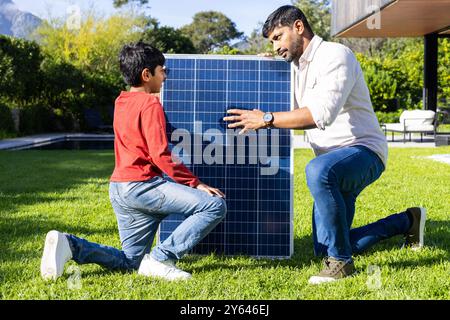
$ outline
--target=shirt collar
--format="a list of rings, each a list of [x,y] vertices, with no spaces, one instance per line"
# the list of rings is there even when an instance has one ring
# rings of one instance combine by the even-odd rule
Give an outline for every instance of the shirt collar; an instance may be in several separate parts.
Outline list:
[[[299,60],[299,63],[310,62],[312,61],[315,54],[318,48],[322,42],[323,40],[322,38],[316,35],[314,35],[306,49],[302,55]]]

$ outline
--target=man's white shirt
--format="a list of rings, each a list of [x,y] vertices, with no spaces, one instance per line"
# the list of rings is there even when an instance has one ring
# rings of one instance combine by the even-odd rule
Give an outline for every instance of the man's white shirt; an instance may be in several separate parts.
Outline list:
[[[359,63],[351,50],[341,44],[323,41],[319,36],[314,36],[307,48],[299,60],[298,66],[294,63],[294,108],[308,107],[317,126],[317,129],[306,130],[309,141],[316,155],[322,154],[344,146],[361,145],[366,146],[377,154],[386,166],[388,151],[387,141],[382,131],[372,106],[369,91]]]

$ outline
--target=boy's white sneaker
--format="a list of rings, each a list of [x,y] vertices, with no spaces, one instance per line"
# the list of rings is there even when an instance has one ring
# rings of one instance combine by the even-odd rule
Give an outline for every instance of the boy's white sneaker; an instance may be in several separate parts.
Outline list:
[[[45,244],[41,261],[41,275],[43,279],[48,280],[55,280],[63,274],[64,268],[65,263],[72,258],[72,254],[67,237],[63,233],[53,230],[48,232],[46,236]]]
[[[171,281],[181,280],[185,280],[190,279],[192,275],[176,267],[173,261],[168,260],[160,262],[156,260],[148,254],[146,254],[143,259],[138,270],[138,274],[146,276],[151,276],[165,279]]]

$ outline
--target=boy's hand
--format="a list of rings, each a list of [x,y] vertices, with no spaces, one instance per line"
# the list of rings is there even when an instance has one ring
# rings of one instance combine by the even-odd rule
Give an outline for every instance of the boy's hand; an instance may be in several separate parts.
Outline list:
[[[196,188],[209,194],[213,196],[216,195],[222,198],[225,198],[225,194],[218,189],[211,187],[203,183],[200,183]]]

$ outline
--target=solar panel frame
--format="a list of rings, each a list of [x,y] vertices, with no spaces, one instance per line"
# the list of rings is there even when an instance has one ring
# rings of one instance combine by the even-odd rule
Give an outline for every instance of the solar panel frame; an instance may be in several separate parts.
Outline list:
[[[226,109],[230,109],[232,105],[236,107],[249,106],[260,109],[261,105],[262,86],[266,85],[275,84],[275,88],[271,90],[270,94],[277,94],[276,90],[276,81],[258,78],[262,74],[261,65],[265,61],[278,63],[287,70],[284,60],[256,56],[230,55],[202,55],[166,54],[166,65],[170,65],[172,61],[178,60],[178,80],[191,80],[191,82],[179,83],[171,82],[171,73],[161,92],[161,101],[167,114],[176,113],[178,121],[169,123],[168,134],[175,128],[182,128],[194,133],[195,140],[197,130],[195,121],[198,115],[204,116],[202,124],[206,124],[206,128],[218,128],[217,118],[212,118],[210,107],[216,102],[218,107],[225,105]],[[260,201],[259,197],[262,191],[270,192],[271,190],[261,189],[259,185],[256,186],[256,222],[250,218],[246,224],[245,220],[237,221],[234,231],[243,230],[242,239],[248,246],[243,250],[247,256],[282,259],[291,257],[294,249],[293,223],[294,159],[292,140],[293,136],[292,130],[285,130],[289,134],[284,136],[284,145],[281,149],[284,156],[288,152],[288,163],[284,159],[284,169],[289,168],[289,212],[288,221],[276,223],[272,221],[262,222],[258,220],[262,214],[258,207],[265,202]],[[241,236],[235,232],[230,232],[227,228],[235,221],[229,222],[227,218],[220,224],[203,240],[197,245],[191,253],[197,253],[206,254],[212,251],[228,255],[236,255],[226,246],[230,245],[227,236],[237,237]],[[289,238],[286,242],[289,247],[284,253],[280,254],[271,249],[268,243],[264,244],[260,243],[265,239],[269,242],[277,238],[277,227],[283,225],[290,230],[282,230],[289,233]],[[252,93],[253,85],[256,81],[258,85],[256,100],[249,97],[248,101],[239,101],[237,93],[234,101],[230,101],[234,96],[228,94],[233,86],[239,84]],[[163,220],[158,231],[158,242],[164,240],[164,236],[170,233],[183,219],[180,215],[174,215]],[[213,169],[219,172],[223,172],[224,182],[220,183],[211,183],[212,186],[224,189],[228,195],[231,187],[226,185],[228,178],[227,174],[233,174],[237,167],[233,165],[233,171],[228,171],[226,163],[222,166],[216,164]],[[293,72],[289,69],[288,99],[279,105],[288,105],[287,108],[264,110],[267,111],[289,111],[293,105]],[[254,79],[248,72],[236,70],[232,73],[232,79],[227,78],[230,73],[230,63],[244,68],[257,63],[258,77]],[[187,163],[188,167],[203,180],[208,184],[208,179],[197,173],[203,169],[208,172],[211,167]],[[166,107],[166,103],[175,96],[170,95],[171,90],[181,92],[181,100],[170,101],[170,109]],[[261,233],[259,229],[262,225],[266,229],[275,228],[275,234],[270,241],[270,233]],[[244,164],[239,172],[251,172],[256,169]],[[200,71],[199,66],[205,66],[208,71],[213,71],[208,77]],[[207,66],[214,67],[221,67],[221,62],[226,64],[226,69],[207,69]],[[249,235],[255,236],[256,245],[249,245]],[[225,80],[219,76],[222,70],[227,75]],[[225,124],[219,121],[219,127],[224,128]],[[170,83],[174,84],[174,88],[168,88]],[[260,176],[256,179],[258,184],[262,178]],[[193,109],[192,114],[189,113],[189,106]],[[243,249],[238,248],[233,252],[239,252]],[[194,72],[194,79],[188,77]],[[256,251],[249,250],[254,246]],[[210,88],[206,91],[201,91],[205,88]],[[224,102],[221,93],[225,95]],[[267,177],[267,182],[273,182]],[[219,86],[225,84],[226,88]],[[256,227],[256,233],[252,232]],[[207,78],[202,80],[202,76]],[[267,96],[267,101],[271,100]],[[270,205],[273,206],[272,199]],[[267,238],[262,237],[267,234]],[[245,189],[249,191],[253,189]],[[269,217],[268,213],[265,217]]]

